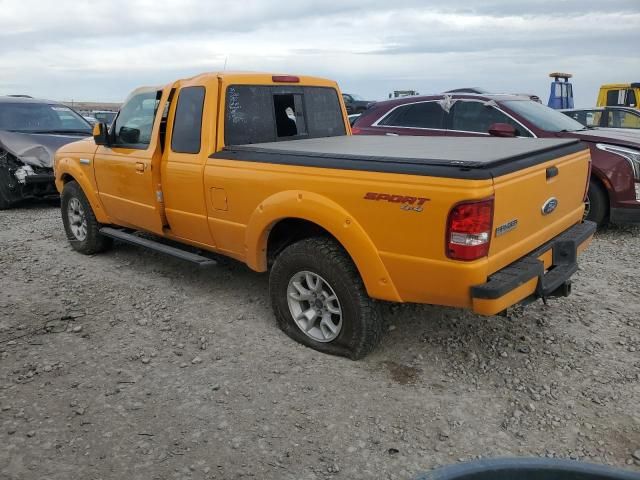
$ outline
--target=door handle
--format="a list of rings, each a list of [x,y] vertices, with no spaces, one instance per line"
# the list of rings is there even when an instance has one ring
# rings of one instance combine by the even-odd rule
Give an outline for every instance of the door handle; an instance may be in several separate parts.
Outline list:
[[[136,171],[140,173],[144,172],[145,168],[145,164],[142,162],[136,162]]]

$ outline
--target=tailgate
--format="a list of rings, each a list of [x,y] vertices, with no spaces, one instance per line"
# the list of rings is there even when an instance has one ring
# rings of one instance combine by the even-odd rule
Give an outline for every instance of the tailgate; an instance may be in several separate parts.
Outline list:
[[[590,166],[590,156],[588,148],[518,171],[494,178],[495,204],[492,239],[489,254],[489,270],[490,274],[512,263],[562,232],[582,219],[584,208],[583,202]]]

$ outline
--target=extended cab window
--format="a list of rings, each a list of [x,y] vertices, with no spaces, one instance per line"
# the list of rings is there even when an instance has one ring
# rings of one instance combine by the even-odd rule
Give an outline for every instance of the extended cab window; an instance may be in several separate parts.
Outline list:
[[[346,131],[337,92],[334,88],[316,87],[301,87],[232,85],[227,88],[226,94],[225,127],[225,145],[236,145],[304,138],[315,138],[346,135]]]
[[[171,150],[180,153],[190,153],[194,154],[200,152],[202,116],[205,94],[205,88],[200,86],[186,87],[180,90],[178,98],[172,133]]]
[[[412,128],[420,128],[443,129],[443,121],[444,111],[438,102],[432,101],[405,105],[398,107],[382,120],[378,123],[381,125]]]
[[[513,126],[516,130],[517,136],[522,136],[529,137],[532,135],[526,130],[520,124],[492,106],[487,105],[483,102],[457,100],[453,105],[450,111],[450,122],[449,129],[454,130],[483,133],[487,133],[491,125],[495,123],[505,123]]]
[[[132,148],[146,149],[150,142],[152,129],[159,102],[161,91],[152,90],[135,94],[123,105],[113,125],[113,142],[115,146],[120,145]]]

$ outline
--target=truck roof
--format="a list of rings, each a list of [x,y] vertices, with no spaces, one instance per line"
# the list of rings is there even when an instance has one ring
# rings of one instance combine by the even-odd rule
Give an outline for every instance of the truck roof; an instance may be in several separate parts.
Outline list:
[[[337,85],[335,81],[320,77],[282,73],[264,72],[232,71],[223,71],[221,72],[205,72],[183,80],[193,81],[196,80],[208,81],[220,79],[226,83],[236,83],[249,84],[253,83],[262,84],[285,84],[293,86],[298,85],[312,85],[335,86]],[[286,82],[274,81],[274,77],[293,77],[298,78],[299,82]]]
[[[213,158],[351,170],[360,170],[455,178],[486,179],[501,175],[586,149],[577,139],[489,138],[455,137],[384,136],[343,136],[230,146],[212,156]]]
[[[600,88],[602,89],[617,88],[636,88],[640,86],[640,82],[629,82],[627,83],[620,83],[602,84]]]

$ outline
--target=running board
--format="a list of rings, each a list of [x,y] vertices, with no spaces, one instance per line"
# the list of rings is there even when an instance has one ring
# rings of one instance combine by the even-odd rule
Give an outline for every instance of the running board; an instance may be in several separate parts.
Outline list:
[[[206,267],[218,264],[215,260],[175,247],[170,246],[150,239],[140,237],[136,235],[123,230],[109,227],[104,227],[99,230],[100,234],[131,244],[144,247],[154,251],[175,257],[196,264],[201,267]]]

